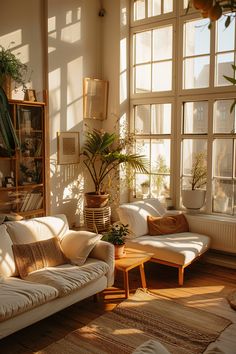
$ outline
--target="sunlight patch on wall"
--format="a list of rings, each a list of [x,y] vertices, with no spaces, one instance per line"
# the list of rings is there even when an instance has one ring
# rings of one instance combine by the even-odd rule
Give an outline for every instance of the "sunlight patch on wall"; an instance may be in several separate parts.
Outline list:
[[[54,16],[55,17],[48,18],[48,31],[49,33],[56,30],[56,17]]]
[[[81,23],[79,22],[72,24],[66,27],[62,28],[61,33],[61,41],[63,41],[67,43],[74,43],[80,40],[81,38]]]
[[[66,12],[66,25],[68,25],[72,23],[72,11],[70,10]]]
[[[81,56],[70,62],[67,65],[67,104],[69,104],[74,101],[76,100],[83,95],[83,80],[82,82],[83,74],[83,57]]]
[[[53,114],[54,115],[54,119],[53,122],[57,120],[57,118],[59,122],[61,117],[55,116],[55,113],[60,111],[61,107],[61,88],[60,90],[61,84],[61,69],[59,68],[49,73],[49,83],[50,93],[49,97],[50,101],[50,110]],[[53,130],[52,128],[52,132],[55,132],[54,128]]]
[[[7,49],[8,47],[13,48],[17,47],[22,44],[22,30],[20,29],[15,31],[14,31],[10,33],[5,34],[7,35],[0,36],[0,43],[3,47]]]
[[[121,22],[121,27],[124,26],[128,25],[127,24],[127,8],[124,3],[123,5],[122,3],[121,8],[121,19],[120,24]]]
[[[29,62],[30,60],[30,55],[29,53],[30,49],[28,44],[23,46],[16,48],[18,49],[13,50],[12,53],[16,55],[21,61],[23,64],[24,62],[24,64]]]
[[[81,19],[81,7],[77,8],[77,20],[80,21]]]
[[[82,97],[81,97],[67,107],[67,130],[70,130],[76,126],[81,122],[83,122],[83,106]]]

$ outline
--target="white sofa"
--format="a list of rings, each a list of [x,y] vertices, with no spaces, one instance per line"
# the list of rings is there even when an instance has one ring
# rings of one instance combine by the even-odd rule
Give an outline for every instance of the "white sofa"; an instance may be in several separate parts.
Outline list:
[[[152,198],[131,203],[127,203],[119,206],[117,210],[120,221],[124,224],[128,224],[132,234],[126,239],[126,246],[132,248],[145,251],[149,253],[153,254],[151,261],[179,268],[178,269],[178,275],[179,285],[183,285],[184,277],[184,269],[208,250],[210,243],[210,239],[208,236],[196,233],[191,228],[191,224],[189,224],[189,232],[176,233],[164,235],[152,236],[148,234],[147,216],[161,216],[174,213],[170,211],[168,213],[161,204],[158,199]],[[186,214],[186,218],[188,221],[188,215]]]
[[[33,272],[23,279],[19,277],[12,249],[12,244],[27,244],[57,237],[63,246],[63,240],[70,239],[69,235],[76,236],[76,243],[80,244],[82,230],[75,234],[69,228],[65,215],[57,215],[26,220],[9,222],[0,225],[0,339],[18,330],[25,327],[83,299],[96,294],[102,291],[113,284],[114,280],[114,247],[110,244],[99,240],[94,243],[94,247],[83,265],[79,266],[70,263],[69,261],[65,264],[59,265],[55,267],[47,267]]]

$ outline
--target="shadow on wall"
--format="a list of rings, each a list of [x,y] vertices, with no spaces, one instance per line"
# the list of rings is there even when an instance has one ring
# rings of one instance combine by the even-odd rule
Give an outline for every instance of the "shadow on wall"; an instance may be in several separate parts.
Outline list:
[[[80,0],[71,0],[60,2],[60,7],[57,0],[48,0],[48,49],[49,71],[49,106],[50,156],[50,194],[51,214],[62,213],[66,214],[70,224],[75,224],[79,226],[83,220],[83,195],[85,185],[82,170],[83,164],[67,165],[57,165],[57,142],[56,133],[59,131],[64,132],[71,131],[80,132],[80,144],[83,145],[83,133],[84,129],[83,114],[83,77],[99,77],[101,73],[101,18],[98,17],[99,6],[99,0],[84,1]]]

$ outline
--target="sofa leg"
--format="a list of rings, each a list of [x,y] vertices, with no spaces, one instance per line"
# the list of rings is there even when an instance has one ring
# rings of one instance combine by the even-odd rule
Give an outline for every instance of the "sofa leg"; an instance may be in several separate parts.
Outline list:
[[[182,286],[184,281],[184,267],[179,267],[178,270],[178,281],[180,286]]]
[[[93,295],[93,302],[95,303],[99,302],[99,293],[97,293]]]

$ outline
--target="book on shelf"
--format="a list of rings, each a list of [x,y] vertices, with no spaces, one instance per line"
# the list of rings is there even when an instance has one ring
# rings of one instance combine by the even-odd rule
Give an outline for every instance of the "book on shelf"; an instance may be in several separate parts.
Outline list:
[[[27,211],[39,209],[38,204],[41,208],[42,200],[43,200],[42,193],[38,192],[28,192],[26,196],[23,203],[20,211],[23,212],[23,211]]]

